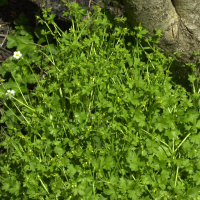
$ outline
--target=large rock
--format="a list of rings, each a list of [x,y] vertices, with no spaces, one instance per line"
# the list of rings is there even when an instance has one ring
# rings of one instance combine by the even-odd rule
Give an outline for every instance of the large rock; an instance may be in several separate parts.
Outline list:
[[[172,56],[174,52],[180,52],[181,56],[178,61],[179,61],[176,65],[174,71],[178,72],[181,78],[187,78],[188,70],[184,65],[190,62],[197,65],[198,69],[198,57],[193,55],[193,51],[200,52],[199,46],[200,44],[200,1],[198,0],[139,0],[123,0],[128,19],[128,23],[133,27],[139,25],[140,21],[143,28],[149,30],[148,36],[154,35],[154,29],[156,28],[162,30],[163,36],[162,34],[161,40],[158,46],[162,51],[171,56]]]

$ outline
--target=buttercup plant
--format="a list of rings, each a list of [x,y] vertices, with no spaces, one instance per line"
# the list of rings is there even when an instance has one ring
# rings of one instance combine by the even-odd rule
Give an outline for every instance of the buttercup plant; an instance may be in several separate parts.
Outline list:
[[[125,200],[170,199],[199,199],[200,169],[200,137],[199,130],[200,126],[199,109],[193,101],[193,96],[182,87],[171,82],[170,66],[175,58],[164,56],[154,45],[159,42],[160,30],[156,30],[156,37],[148,39],[149,47],[143,47],[140,42],[147,31],[143,29],[141,25],[132,32],[125,24],[126,18],[117,19],[120,25],[113,26],[98,6],[93,6],[94,14],[89,13],[87,20],[80,21],[86,10],[75,3],[67,4],[70,11],[65,11],[63,15],[70,15],[72,20],[72,26],[69,31],[62,31],[54,21],[54,16],[43,8],[43,17],[38,17],[39,22],[48,28],[41,30],[41,37],[48,43],[42,46],[40,38],[37,45],[33,44],[32,38],[27,34],[30,39],[24,39],[25,35],[19,35],[15,32],[10,38],[9,45],[14,44],[23,56],[19,59],[11,58],[4,62],[0,69],[0,73],[4,78],[4,82],[0,88],[0,96],[3,106],[1,120],[2,127],[1,134],[5,135],[1,146],[5,151],[0,158],[0,199],[82,199],[86,200],[121,199]],[[15,39],[26,41],[29,49],[24,55],[23,49],[27,49],[24,42],[21,46]],[[57,44],[47,42],[50,33]],[[15,91],[14,95],[9,100],[6,94],[14,92],[10,91]],[[124,39],[124,34],[132,39],[128,42]],[[113,33],[109,34],[109,29],[113,27]]]

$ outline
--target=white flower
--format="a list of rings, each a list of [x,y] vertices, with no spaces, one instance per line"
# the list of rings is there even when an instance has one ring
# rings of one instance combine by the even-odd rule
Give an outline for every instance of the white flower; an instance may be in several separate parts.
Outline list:
[[[17,59],[19,59],[22,55],[20,51],[17,51],[16,53],[15,51],[13,57]]]
[[[8,95],[10,99],[11,96],[15,96],[15,91],[13,90],[7,90],[6,96],[7,95]]]

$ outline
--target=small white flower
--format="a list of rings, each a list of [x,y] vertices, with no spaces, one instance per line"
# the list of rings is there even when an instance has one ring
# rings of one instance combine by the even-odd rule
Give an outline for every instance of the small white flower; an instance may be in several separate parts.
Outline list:
[[[6,96],[7,95],[8,95],[10,99],[11,96],[15,96],[15,91],[13,90],[7,90]]]
[[[15,51],[13,57],[17,59],[19,59],[22,55],[20,51],[17,51],[16,53]]]

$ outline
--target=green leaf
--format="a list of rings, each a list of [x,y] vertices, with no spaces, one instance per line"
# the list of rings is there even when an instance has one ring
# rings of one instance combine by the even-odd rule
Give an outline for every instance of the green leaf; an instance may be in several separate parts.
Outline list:
[[[195,123],[196,119],[199,117],[199,113],[194,109],[192,109],[188,111],[188,115],[187,120],[191,122]]]
[[[114,191],[110,189],[105,189],[103,190],[104,194],[109,195],[109,196],[114,193]]]
[[[9,82],[4,83],[4,88],[5,86],[6,90],[10,90],[10,89],[15,91],[15,94],[18,94],[20,92],[18,87],[15,82],[14,83],[12,79],[9,79]]]
[[[10,184],[8,182],[4,182],[6,183],[3,183],[2,189],[6,191],[9,191],[10,187]]]
[[[128,190],[129,188],[129,186],[127,184],[127,179],[126,179],[122,177],[121,179],[120,177],[119,183],[119,187],[124,190]]]
[[[31,40],[29,36],[16,36],[17,41],[21,44],[24,44],[28,45],[29,43],[29,45],[33,43],[33,42],[32,38]],[[34,46],[34,45],[33,44],[33,46]],[[30,47],[29,46],[29,48],[30,48]]]
[[[43,38],[40,38],[37,42],[37,44],[41,45],[43,43],[47,41]]]
[[[134,121],[138,122],[139,126],[143,127],[144,126],[146,125],[145,119],[146,117],[139,109],[137,110],[136,110],[133,120],[136,120]]]
[[[14,22],[15,25],[19,25],[18,26],[27,24],[29,21],[28,17],[27,19],[24,13],[22,13],[19,15],[19,19],[16,19]]]
[[[29,198],[34,198],[37,191],[37,189],[36,188],[31,186],[31,187],[28,188],[27,193],[29,196]]]
[[[167,158],[165,151],[160,147],[158,147],[158,151],[156,152],[156,156],[157,156],[159,160],[166,160]]]
[[[100,149],[101,147],[101,141],[99,137],[97,136],[95,136],[92,138],[96,147],[96,148]]]
[[[32,84],[37,83],[37,80],[39,80],[40,79],[40,75],[36,75],[36,74],[29,74],[29,75],[26,75],[26,78],[28,83]],[[36,79],[38,79],[36,80]]]
[[[153,180],[150,175],[146,173],[147,174],[145,174],[141,176],[142,178],[142,182],[146,185],[151,185],[153,181]]]
[[[143,30],[139,32],[143,35],[144,35],[148,33],[148,31],[147,30]]]
[[[0,87],[0,98],[4,95],[6,94],[6,90],[2,87]]]
[[[138,65],[140,62],[140,58],[136,58],[135,56],[134,61],[134,65]]]
[[[200,171],[196,171],[196,172],[193,176],[193,178],[196,183],[196,185],[200,185]]]
[[[82,123],[86,120],[87,116],[85,112],[85,111],[81,112],[75,112],[74,115],[75,119],[80,123]]]
[[[55,147],[54,150],[56,154],[61,155],[59,154],[64,154],[65,152],[65,150],[63,148],[59,147]]]
[[[74,178],[74,175],[76,172],[77,171],[72,164],[71,164],[67,166],[67,172],[71,178]]]
[[[19,45],[19,43],[16,38],[16,36],[10,35],[8,35],[7,40],[8,38],[7,47],[8,48],[12,48]]]
[[[58,54],[58,51],[55,45],[53,44],[51,44],[46,47],[46,51],[50,53],[50,52],[54,55]]]
[[[143,190],[140,186],[140,188],[133,187],[135,188],[128,190],[128,197],[129,197],[133,200],[140,200],[141,198],[140,197],[143,192]],[[151,199],[152,198],[147,198],[147,200]]]
[[[136,154],[129,150],[128,153],[128,155],[126,159],[129,164],[130,169],[133,171],[139,171],[139,167],[141,166],[140,158],[138,158],[138,156]]]
[[[42,112],[43,114],[44,110],[42,106],[40,105],[38,105],[36,109],[37,112],[41,114]]]
[[[3,68],[1,65],[0,67],[0,73],[4,78],[4,75],[6,74],[6,70],[5,72],[6,68]],[[5,67],[5,66],[4,65],[4,67]]]
[[[34,32],[37,38],[39,39],[43,37],[43,35],[41,33],[42,28],[40,27],[36,27],[34,30]]]
[[[8,4],[8,0],[1,0],[0,2],[0,6],[3,6]]]
[[[21,187],[21,183],[18,181],[16,181],[12,186],[9,191],[11,192],[9,193],[15,194],[17,197],[19,195],[19,191]]]
[[[195,126],[195,127],[200,129],[200,120],[198,120]]]
[[[200,133],[196,134],[190,136],[190,141],[193,143],[200,145]]]
[[[195,187],[193,188],[189,188],[187,192],[188,197],[192,199],[197,198],[199,193],[199,187]]]
[[[17,50],[18,51],[20,51],[23,57],[30,52],[34,50],[32,49],[34,46],[35,45],[30,45],[29,43],[29,45],[21,43],[21,44],[18,45]]]
[[[49,130],[50,134],[54,136],[55,137],[56,137],[59,130],[55,128],[51,127],[49,127]]]
[[[52,107],[58,109],[60,106],[60,97],[58,95],[54,95],[51,99],[51,103]]]
[[[168,136],[169,139],[174,139],[179,138],[177,137],[181,134],[179,130],[178,129],[175,129],[171,130],[167,130],[165,131],[165,135]]]
[[[110,155],[106,157],[104,161],[103,168],[108,170],[112,170],[110,169],[114,168],[114,161],[111,155]]]

